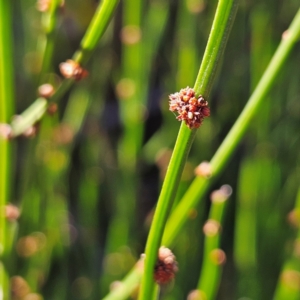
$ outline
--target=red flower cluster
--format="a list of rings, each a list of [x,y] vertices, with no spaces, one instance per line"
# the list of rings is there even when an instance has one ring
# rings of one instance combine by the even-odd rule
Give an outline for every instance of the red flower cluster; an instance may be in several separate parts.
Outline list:
[[[195,91],[191,88],[188,87],[184,89],[181,89],[179,93],[177,92],[169,96],[170,101],[169,102],[169,110],[178,114],[177,119],[180,121],[185,121],[186,125],[191,129],[198,128],[202,123],[204,118],[210,116],[210,110],[208,106],[208,102],[201,95],[198,97],[195,96]]]
[[[170,282],[175,276],[175,274],[178,270],[176,259],[175,255],[173,254],[171,250],[163,246],[159,248],[158,258],[157,262],[155,266],[154,278],[157,283],[160,284],[166,284]]]

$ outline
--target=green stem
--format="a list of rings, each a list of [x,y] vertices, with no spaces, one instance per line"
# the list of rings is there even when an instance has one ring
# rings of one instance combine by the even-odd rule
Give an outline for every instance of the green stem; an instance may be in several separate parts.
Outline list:
[[[146,252],[145,267],[141,290],[139,295],[139,299],[152,299],[153,287],[154,289],[153,274],[154,266],[157,258],[157,254],[165,224],[168,212],[175,196],[180,179],[193,139],[195,136],[196,130],[192,131],[182,122],[178,136],[163,185],[156,209],[149,235],[146,247]]]
[[[98,43],[100,39],[104,33],[118,4],[120,0],[103,0],[99,6],[82,40],[80,45],[80,49],[74,54],[73,59],[80,64],[85,65],[91,56]]]
[[[144,274],[139,295],[140,300],[152,299],[154,286],[153,273],[154,267],[157,257],[158,249],[160,245],[169,210],[175,197],[180,179],[189,151],[197,130],[190,130],[182,123],[180,129],[162,188],[150,230],[146,246],[146,254]],[[218,64],[225,48],[237,8],[237,0],[220,0],[216,12],[207,46],[194,88],[196,93],[201,95],[208,96],[211,89]]]
[[[96,47],[98,43],[109,23],[115,10],[119,0],[103,0],[99,6],[94,16],[80,45],[81,49],[76,52],[73,56],[73,60],[83,65],[87,63],[93,51]],[[26,111],[26,116],[27,120],[26,123],[29,127],[36,122],[36,115],[40,115],[40,119],[46,111],[44,105],[40,105],[37,103],[41,101],[39,97]],[[55,93],[49,100],[52,102],[56,102],[60,100],[63,95],[67,92],[74,82],[74,79],[65,79]],[[20,123],[14,122],[12,135],[17,136],[23,133],[28,128],[22,128],[23,124],[20,117]],[[25,112],[21,114],[22,118]]]
[[[211,197],[212,204],[210,210],[209,218],[206,224],[206,228],[216,226],[220,226],[218,231],[214,234],[209,234],[210,230],[204,230],[205,235],[203,261],[202,265],[201,272],[198,283],[198,290],[200,290],[206,295],[207,299],[215,299],[220,280],[221,268],[222,261],[220,261],[220,257],[217,256],[222,254],[221,253],[215,252],[214,256],[212,251],[220,251],[220,234],[222,221],[227,200],[231,193],[231,191],[222,190],[222,188],[219,190],[214,192]]]
[[[50,10],[42,14],[42,24],[44,28],[46,36],[45,45],[43,42],[43,46],[41,50],[43,59],[42,65],[42,69],[40,75],[40,80],[43,80],[43,75],[49,70],[54,47],[55,28],[57,21],[57,11],[61,3],[61,0],[54,0],[56,1],[51,1]]]
[[[230,1],[219,0],[216,12],[212,26],[208,42],[205,51],[203,59],[194,87],[196,94],[200,94],[208,98],[210,91],[211,91],[218,66],[223,53],[234,21],[237,10],[238,0],[228,0]]]
[[[44,98],[38,98],[32,105],[19,116],[12,121],[11,124],[12,132],[12,136],[17,136],[22,133],[28,129],[34,124],[41,119],[43,115],[47,109],[47,100]]]
[[[14,92],[13,73],[12,50],[12,39],[11,12],[10,1],[0,1],[0,123],[7,123],[13,112],[14,108]],[[9,291],[7,267],[5,261],[6,261],[7,251],[6,223],[5,214],[5,206],[9,201],[10,193],[9,189],[10,181],[11,157],[10,144],[8,140],[0,137],[0,261],[0,295],[2,295],[1,299],[9,299]]]

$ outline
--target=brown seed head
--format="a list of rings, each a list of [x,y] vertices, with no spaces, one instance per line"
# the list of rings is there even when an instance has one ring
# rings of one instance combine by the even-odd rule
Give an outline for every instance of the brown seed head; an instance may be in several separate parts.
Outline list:
[[[7,220],[11,222],[15,221],[19,218],[20,214],[20,211],[18,207],[14,205],[10,204],[9,204],[5,206],[5,215]]]
[[[137,26],[131,25],[129,25],[122,28],[120,36],[121,36],[121,41],[125,44],[129,45],[133,45],[137,43],[141,40],[141,29]]]
[[[35,124],[31,126],[24,131],[22,135],[27,138],[34,138],[36,136],[38,129],[39,125],[38,127],[38,124]]]
[[[203,229],[203,231],[206,236],[211,237],[212,237],[218,234],[220,230],[221,226],[220,223],[212,219],[210,219],[204,224]]]
[[[215,249],[210,252],[210,258],[212,262],[216,265],[223,265],[226,261],[226,255],[224,251],[220,249]]]
[[[50,98],[53,94],[54,92],[54,88],[51,84],[45,83],[47,84],[43,84],[38,87],[38,92],[39,96],[46,98]]]
[[[300,228],[300,210],[296,208],[294,208],[288,215],[287,217],[289,224],[295,228]]]
[[[225,201],[230,197],[232,193],[232,189],[230,185],[224,185],[218,190],[216,190],[211,193],[210,197],[212,202],[215,203],[221,203]]]
[[[204,161],[198,165],[195,169],[195,175],[200,177],[209,178],[212,176],[212,168],[210,163],[206,161]]]
[[[57,104],[55,103],[50,103],[47,110],[47,113],[52,116],[53,115],[57,112],[58,108]]]
[[[197,97],[195,95],[195,91],[191,88],[188,87],[184,89],[181,89],[179,93],[177,92],[173,94],[169,95],[169,110],[178,114],[177,119],[180,121],[184,121],[190,129],[198,128],[202,123],[204,118],[210,116],[210,110],[207,102],[201,95]]]
[[[207,300],[207,296],[206,295],[203,291],[199,290],[195,290],[191,291],[188,295],[187,300]]]
[[[20,299],[24,297],[28,294],[30,293],[30,288],[28,284],[25,280],[25,279],[20,276],[13,276],[10,283],[12,295],[13,295],[14,299]]]
[[[51,0],[38,0],[36,4],[36,7],[38,11],[43,12],[47,12],[50,8],[51,4]]]
[[[68,79],[72,78],[78,81],[84,78],[88,75],[88,72],[83,68],[76,62],[72,60],[67,60],[67,61],[62,63],[59,65],[60,71],[63,76]]]
[[[10,125],[9,124],[1,123],[0,124],[0,139],[7,140],[9,140],[12,136],[12,129]]]
[[[166,248],[167,247],[161,246],[158,253],[158,258],[157,262],[155,266],[154,277],[155,281],[159,284],[166,284],[170,282],[175,276],[175,274],[178,270],[176,259],[176,258],[170,249]]]
[[[294,270],[286,270],[284,271],[283,271],[280,277],[280,281],[288,288],[295,290],[299,290],[300,284],[300,274],[298,271]]]

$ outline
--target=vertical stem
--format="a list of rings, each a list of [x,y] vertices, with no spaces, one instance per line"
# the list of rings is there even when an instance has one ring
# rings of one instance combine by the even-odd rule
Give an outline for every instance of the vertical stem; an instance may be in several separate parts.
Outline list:
[[[190,130],[182,123],[180,129],[162,188],[146,245],[146,253],[144,274],[139,295],[140,300],[152,299],[154,286],[153,274],[159,246],[160,245],[169,210],[175,197],[180,179],[189,151],[197,130]],[[216,71],[227,42],[230,30],[232,26],[237,8],[237,0],[219,0],[210,35],[194,88],[197,95],[201,94],[208,97],[213,83]]]
[[[47,72],[48,72],[51,64],[52,55],[53,55],[54,44],[55,28],[57,21],[57,10],[60,4],[61,4],[61,0],[53,0],[55,1],[51,1],[50,10],[42,14],[42,25],[44,28],[45,32],[45,36],[42,37],[46,39],[41,50],[43,59],[42,62],[42,69],[40,75],[40,81],[44,80],[42,79],[43,75]]]
[[[204,248],[203,261],[202,265],[201,272],[198,283],[198,290],[202,291],[206,295],[207,299],[215,299],[218,290],[221,274],[221,266],[223,262],[224,258],[222,258],[222,251],[218,248],[220,248],[220,238],[222,226],[222,222],[225,208],[227,200],[231,193],[231,188],[227,187],[221,187],[221,189],[216,191],[212,193],[211,198],[212,204],[210,210],[209,217],[207,222],[204,226],[204,235],[205,233]]]
[[[12,38],[10,5],[11,1],[5,0],[1,0],[0,3],[0,123],[7,123],[12,114],[13,108],[13,73],[12,52],[12,43],[11,36]],[[6,238],[6,230],[5,207],[8,201],[9,197],[10,171],[11,167],[10,148],[10,144],[8,140],[0,137],[0,260],[0,295],[1,299],[9,299],[8,276],[5,261],[7,255]]]

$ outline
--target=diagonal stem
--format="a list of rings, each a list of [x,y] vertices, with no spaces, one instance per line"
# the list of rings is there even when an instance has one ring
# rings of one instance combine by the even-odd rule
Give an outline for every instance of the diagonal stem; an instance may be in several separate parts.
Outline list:
[[[160,244],[170,208],[175,197],[182,172],[197,130],[190,130],[182,123],[180,129],[162,188],[146,245],[146,252],[144,276],[143,275],[139,298],[141,300],[152,299],[154,287],[153,273],[155,262],[157,258],[158,249]],[[207,97],[209,95],[214,79],[217,67],[226,45],[230,30],[232,26],[237,8],[237,0],[220,0],[216,12],[207,46],[194,88],[197,95],[201,94]]]

